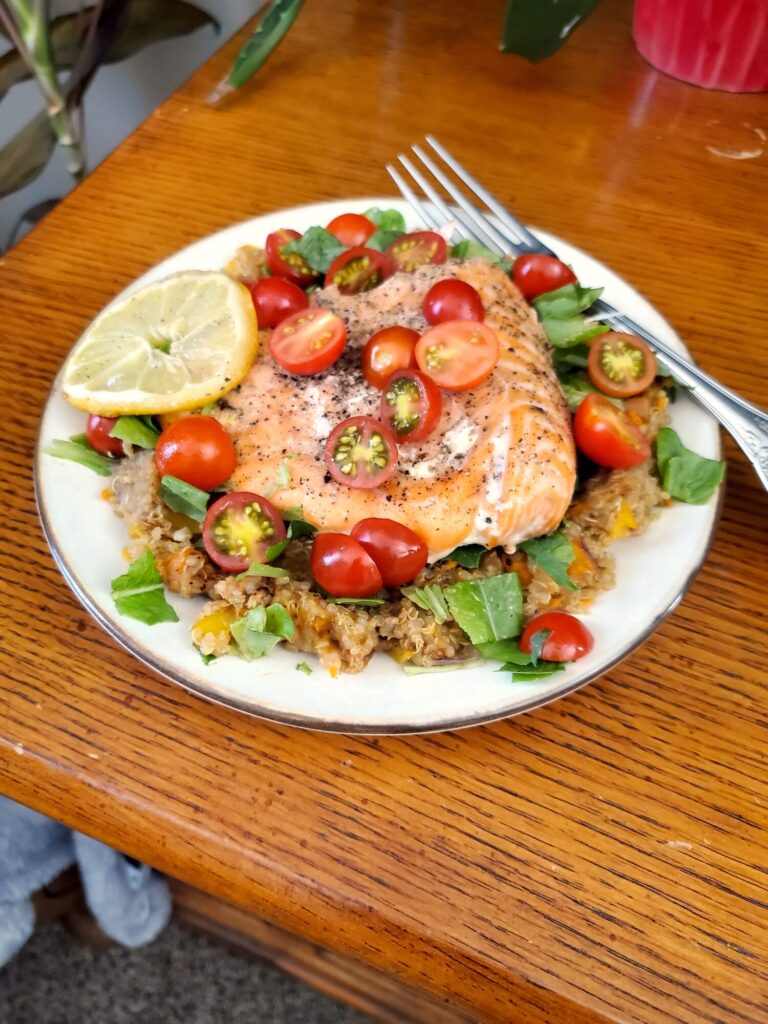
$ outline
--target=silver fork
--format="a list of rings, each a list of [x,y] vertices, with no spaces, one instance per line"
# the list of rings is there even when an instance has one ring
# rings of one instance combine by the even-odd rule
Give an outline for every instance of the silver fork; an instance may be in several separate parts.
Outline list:
[[[401,154],[398,158],[403,168],[430,202],[425,202],[395,167],[387,164],[387,170],[402,194],[428,228],[439,228],[449,223],[457,223],[456,234],[476,240],[501,255],[531,252],[558,256],[513,215],[486,189],[432,136],[428,135],[425,141],[469,192],[494,215],[492,219],[474,204],[434,158],[417,145],[411,149],[421,166],[416,166],[409,157]],[[632,319],[605,301],[599,299],[593,306],[600,320],[641,337],[661,356],[670,373],[731,435],[752,464],[764,488],[768,491],[768,414],[721,384]],[[438,182],[456,206],[450,206],[433,182]]]

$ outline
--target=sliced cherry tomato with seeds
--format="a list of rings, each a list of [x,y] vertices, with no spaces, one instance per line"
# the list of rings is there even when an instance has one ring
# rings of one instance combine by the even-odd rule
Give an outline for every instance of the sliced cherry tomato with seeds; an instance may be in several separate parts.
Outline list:
[[[646,437],[625,413],[604,396],[594,393],[585,396],[574,415],[574,436],[577,447],[595,463],[606,468],[616,469],[632,467],[650,457],[651,447]]]
[[[440,264],[446,261],[447,245],[445,239],[437,233],[432,231],[418,231],[402,235],[389,245],[386,251],[390,272],[402,271],[411,272],[426,264]]]
[[[117,417],[108,417],[92,414],[88,416],[86,427],[86,438],[93,449],[103,455],[116,458],[124,457],[125,453],[124,442],[120,439],[109,436],[117,421]]]
[[[265,249],[268,268],[273,275],[286,279],[299,287],[304,287],[316,281],[320,275],[308,265],[304,257],[297,253],[285,253],[284,248],[289,242],[301,239],[301,233],[291,229],[280,229],[271,233],[267,237]]]
[[[326,229],[337,238],[341,244],[350,247],[363,246],[376,231],[376,225],[364,215],[355,213],[346,213],[333,218]]]
[[[513,266],[512,275],[514,282],[528,301],[532,300],[540,295],[578,281],[571,268],[555,257],[536,253],[526,253],[517,258]]]
[[[384,387],[381,400],[381,418],[391,429],[399,443],[420,441],[432,433],[439,421],[442,410],[442,401],[439,390],[433,380],[415,369],[402,369],[392,374]]]
[[[452,320],[462,320],[480,322],[484,320],[485,311],[479,294],[473,286],[459,279],[447,279],[437,282],[428,290],[423,303],[424,316],[428,323],[433,325]]]
[[[359,522],[352,531],[351,536],[363,546],[373,559],[381,574],[383,585],[387,587],[400,586],[412,581],[426,565],[428,554],[427,545],[415,532],[405,525],[386,518],[369,518]]]
[[[500,349],[496,333],[483,324],[469,321],[447,321],[431,328],[422,335],[416,346],[416,360],[420,370],[434,381],[439,387],[449,390],[467,390],[479,384],[489,376],[498,362]]]
[[[633,335],[611,331],[595,338],[591,343],[588,361],[588,374],[594,386],[609,397],[628,398],[637,395],[646,390],[654,380],[657,370],[656,358],[646,342]]]
[[[519,643],[520,649],[527,654],[531,654],[531,641],[535,634],[542,630],[547,630],[551,634],[545,639],[539,660],[571,662],[577,660],[590,652],[594,644],[594,639],[591,633],[577,617],[561,611],[549,611],[540,614],[531,619],[524,630]]]
[[[398,457],[396,439],[388,426],[370,416],[356,416],[343,421],[334,428],[325,444],[325,461],[331,476],[338,482],[357,489],[372,489],[385,483],[394,474]]]
[[[258,328],[262,330],[274,328],[287,317],[308,307],[309,301],[304,291],[292,282],[280,277],[263,277],[256,281],[248,281],[244,282],[250,290],[256,312]]]
[[[341,318],[327,309],[314,307],[298,312],[282,321],[275,329],[269,338],[269,350],[274,360],[288,372],[300,375],[312,375],[332,365],[340,356],[346,341],[346,326]]]
[[[155,461],[158,472],[161,476],[168,474],[203,490],[210,491],[225,482],[234,471],[237,460],[235,447],[228,433],[218,420],[210,416],[200,415],[188,415],[176,420],[161,433],[155,449]]]
[[[325,286],[336,285],[342,295],[351,295],[370,290],[378,285],[384,279],[386,262],[384,255],[376,250],[360,246],[356,246],[339,255],[329,268],[325,278]]]
[[[280,514],[266,498],[251,492],[234,492],[223,496],[211,505],[205,517],[202,530],[204,547],[211,560],[228,572],[237,573],[246,571],[252,563],[262,561],[268,548],[286,537],[286,530]]]
[[[310,567],[314,578],[319,585],[330,594],[337,597],[360,598],[369,597],[381,590],[383,585],[381,573],[372,557],[358,540],[344,533],[317,533],[314,539],[310,559]]]
[[[362,354],[362,368],[365,379],[372,387],[383,388],[392,373],[397,370],[416,366],[415,355],[415,345],[419,338],[417,331],[402,326],[391,326],[378,331],[367,341]]]

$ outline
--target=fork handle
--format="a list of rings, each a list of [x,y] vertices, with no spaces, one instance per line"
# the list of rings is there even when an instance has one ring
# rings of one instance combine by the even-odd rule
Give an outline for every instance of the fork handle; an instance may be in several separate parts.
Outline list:
[[[621,326],[644,339],[654,351],[661,355],[672,376],[704,407],[712,414],[731,435],[752,464],[765,490],[768,491],[768,414],[755,405],[745,400],[691,363],[677,355],[675,351],[631,319],[600,299],[595,305],[602,319]]]

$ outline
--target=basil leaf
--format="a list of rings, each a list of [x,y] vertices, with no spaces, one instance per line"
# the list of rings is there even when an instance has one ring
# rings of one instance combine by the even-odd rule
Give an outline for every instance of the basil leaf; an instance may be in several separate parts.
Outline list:
[[[684,446],[675,431],[669,428],[661,428],[656,441],[656,458],[664,490],[672,497],[685,503],[704,504],[710,499],[724,478],[726,462],[708,459],[697,454]]]
[[[480,667],[483,663],[481,659],[469,659],[465,661],[448,664],[437,664],[430,666],[421,666],[406,664],[400,666],[405,674],[413,676],[422,674],[439,673],[466,669]]]
[[[258,606],[248,611],[246,615],[236,620],[230,627],[230,632],[238,646],[241,656],[248,661],[265,656],[283,639],[292,639],[295,633],[295,627],[290,615],[281,604],[275,603],[266,608]]]
[[[513,637],[519,635],[522,619],[523,597],[518,575],[513,572],[483,579],[457,583],[443,589],[443,593],[449,608],[458,624],[467,634],[473,644],[481,643]]]
[[[543,320],[550,317],[563,319],[575,317],[593,305],[603,292],[603,288],[588,288],[576,283],[571,283],[549,292],[543,294],[534,299],[532,303],[539,316]]]
[[[286,569],[253,561],[247,570],[237,575],[236,579],[241,579],[255,576],[269,578],[290,578],[290,572]]]
[[[165,597],[163,581],[157,568],[154,556],[150,549],[146,549],[142,554],[130,564],[126,572],[111,581],[111,595],[119,612],[149,625],[161,622],[178,622],[178,616]]]
[[[548,677],[557,672],[561,671],[565,668],[565,664],[561,662],[540,662],[535,666],[522,667],[513,663],[502,665],[498,671],[511,671],[511,681],[515,682],[532,681]]]
[[[560,530],[550,535],[522,542],[518,546],[549,575],[555,582],[569,590],[579,589],[569,578],[567,571],[574,559],[575,553],[569,540]]]
[[[156,427],[149,416],[122,416],[117,419],[108,436],[120,439],[143,449],[155,449],[160,432]]]
[[[55,439],[44,449],[45,453],[56,458],[75,462],[102,476],[110,476],[115,460],[96,452],[87,441],[85,435],[77,435],[68,440]]]
[[[552,634],[552,630],[542,628],[533,634],[531,638],[531,664],[536,667],[542,654],[542,650],[547,640]]]
[[[484,658],[522,666],[527,666],[531,664],[531,655],[522,651],[516,638],[476,644],[477,648]]]
[[[498,254],[475,240],[463,239],[450,248],[450,258],[466,261],[471,260],[482,260],[490,263],[508,272],[512,269],[513,264],[511,260]]]
[[[348,248],[340,243],[338,239],[325,228],[318,226],[312,226],[298,239],[290,241],[280,251],[285,254],[297,254],[303,257],[310,267],[322,273],[326,273],[333,261]]]
[[[391,230],[379,229],[365,242],[365,246],[382,252],[386,250],[395,240],[402,236],[403,232],[399,230]]]
[[[424,610],[431,612],[439,624],[450,618],[450,613],[442,590],[436,583],[420,588],[413,586],[401,587],[401,593],[419,607]]]
[[[364,212],[364,216],[374,223],[378,229],[404,233],[406,229],[405,221],[401,213],[394,209],[382,209],[377,207],[373,207]]]
[[[161,496],[166,505],[174,511],[185,515],[201,523],[205,517],[210,494],[167,473],[161,478],[160,487]]]
[[[270,546],[266,551],[264,555],[264,562],[269,563],[279,556],[288,547],[289,539],[284,539]]]
[[[324,599],[329,603],[344,605],[379,606],[387,603],[386,599],[373,597],[367,598],[361,598],[339,597],[328,596]]]
[[[459,565],[465,568],[477,568],[484,554],[488,553],[488,548],[479,544],[469,544],[458,547],[447,556],[447,560],[453,560]]]
[[[305,662],[301,662],[296,665],[296,670],[301,672],[307,675],[311,675],[313,671],[311,667]]]
[[[604,324],[589,322],[585,317],[578,316],[565,318],[547,317],[542,318],[541,322],[550,345],[556,348],[568,348],[583,344],[600,335],[609,332],[611,328]]]
[[[316,527],[300,518],[288,521],[287,534],[288,539],[292,539],[303,536],[312,536],[316,531]],[[281,513],[285,518],[285,512]]]

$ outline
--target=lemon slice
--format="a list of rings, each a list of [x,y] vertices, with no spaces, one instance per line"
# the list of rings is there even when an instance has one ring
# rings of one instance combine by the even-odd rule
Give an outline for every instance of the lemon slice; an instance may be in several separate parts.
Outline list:
[[[156,414],[200,407],[222,396],[242,380],[250,367],[258,349],[257,323],[252,299],[246,287],[221,272],[194,271],[181,273],[149,285],[104,310],[85,331],[68,358],[63,371],[63,390],[66,398],[77,408],[101,415]]]

